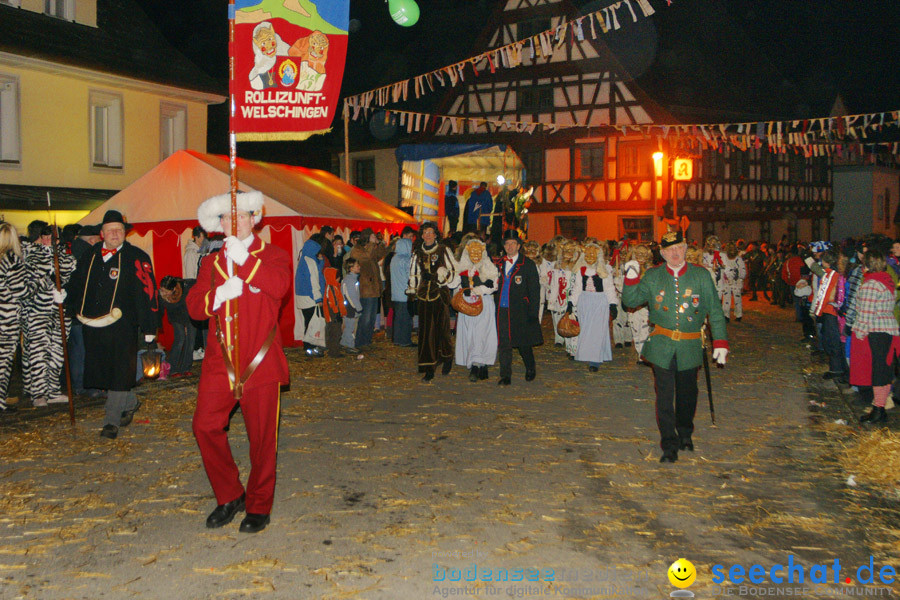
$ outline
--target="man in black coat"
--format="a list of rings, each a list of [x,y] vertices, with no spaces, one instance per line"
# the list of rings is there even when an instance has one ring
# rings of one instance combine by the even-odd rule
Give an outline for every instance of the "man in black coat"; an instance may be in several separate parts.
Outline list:
[[[534,263],[520,252],[521,242],[516,232],[511,230],[504,234],[503,243],[506,254],[499,268],[500,276],[497,295],[498,299],[497,304],[498,350],[500,369],[499,385],[509,385],[511,381],[512,367],[512,349],[517,348],[525,366],[525,381],[532,381],[536,375],[533,347],[544,343],[538,318],[541,288],[538,270]]]
[[[119,427],[128,425],[137,409],[137,399],[132,389],[136,385],[138,341],[139,331],[148,343],[155,339],[160,320],[158,293],[150,259],[144,251],[124,241],[130,228],[118,211],[110,210],[105,213],[100,230],[103,242],[94,246],[81,258],[68,286],[67,303],[84,327],[85,362],[84,387],[108,390],[105,423],[100,436],[115,440]]]

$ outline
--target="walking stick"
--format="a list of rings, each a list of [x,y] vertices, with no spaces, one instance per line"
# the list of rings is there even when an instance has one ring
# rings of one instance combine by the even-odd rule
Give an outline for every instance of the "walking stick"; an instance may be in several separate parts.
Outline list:
[[[61,332],[61,339],[63,351],[64,367],[66,378],[67,392],[70,422],[73,426],[75,424],[74,407],[67,341],[65,317],[65,309],[63,304],[58,304]],[[57,228],[55,216],[52,231],[52,242],[56,289],[58,292],[62,290],[59,262],[59,254]],[[48,204],[49,202],[49,192],[48,194]]]
[[[709,360],[707,349],[708,344],[707,331],[703,336],[702,348],[703,360],[703,365],[705,376],[709,407],[712,425],[716,425],[712,390]],[[708,331],[708,317],[706,323],[704,326]]]

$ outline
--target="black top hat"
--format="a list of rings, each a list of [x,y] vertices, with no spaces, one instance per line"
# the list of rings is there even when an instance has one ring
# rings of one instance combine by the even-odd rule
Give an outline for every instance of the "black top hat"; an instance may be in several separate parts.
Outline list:
[[[126,231],[130,231],[133,227],[133,225],[126,222],[120,212],[116,210],[107,210],[100,225],[101,230],[102,226],[108,223],[121,223],[124,227]]]
[[[666,248],[675,245],[685,242],[681,231],[669,231],[662,236],[660,244],[660,248]]]
[[[508,240],[513,240],[522,245],[522,241],[519,236],[517,231],[510,229],[503,234],[502,239],[504,242]]]

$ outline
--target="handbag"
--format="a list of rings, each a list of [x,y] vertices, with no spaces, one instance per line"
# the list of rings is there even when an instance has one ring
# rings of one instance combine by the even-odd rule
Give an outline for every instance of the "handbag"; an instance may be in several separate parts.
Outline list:
[[[456,291],[456,293],[452,296],[451,303],[452,308],[459,313],[472,317],[477,316],[483,311],[483,301],[481,296],[476,296],[477,300],[474,302],[470,302],[466,300],[462,287]]]
[[[317,305],[314,313],[309,322],[303,335],[303,341],[321,347],[325,347],[325,320],[323,314],[321,305]]]
[[[568,338],[577,337],[580,333],[580,326],[576,318],[568,311],[559,321],[557,325],[557,333],[564,338]]]

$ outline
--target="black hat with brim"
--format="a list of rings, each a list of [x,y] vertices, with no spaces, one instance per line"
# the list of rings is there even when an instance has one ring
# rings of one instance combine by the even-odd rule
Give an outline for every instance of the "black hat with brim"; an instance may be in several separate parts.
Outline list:
[[[120,212],[116,210],[108,210],[105,214],[101,223],[98,227],[101,230],[103,225],[110,223],[119,223],[123,225],[126,232],[132,230],[133,225],[126,222]]]
[[[517,231],[510,229],[503,234],[502,239],[504,242],[508,240],[513,240],[522,245],[522,241],[519,236]]]

